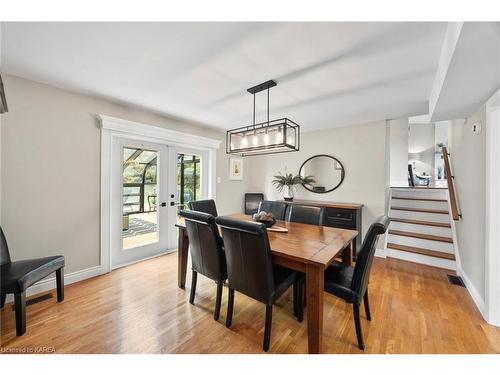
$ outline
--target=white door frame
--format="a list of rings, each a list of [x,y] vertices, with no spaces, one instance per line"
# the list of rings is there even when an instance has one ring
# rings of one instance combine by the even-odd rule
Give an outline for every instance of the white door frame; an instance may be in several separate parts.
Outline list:
[[[485,273],[485,319],[491,324],[500,326],[500,89],[486,103],[486,182],[486,210]]]
[[[167,129],[156,126],[115,118],[99,114],[101,129],[101,183],[100,206],[100,264],[103,272],[109,272],[111,268],[110,255],[112,243],[111,226],[112,217],[111,212],[112,191],[111,186],[111,173],[113,164],[112,147],[115,138],[121,138],[161,144],[176,148],[183,148],[201,150],[207,155],[208,181],[208,187],[207,198],[216,199],[216,153],[222,141],[213,139]]]

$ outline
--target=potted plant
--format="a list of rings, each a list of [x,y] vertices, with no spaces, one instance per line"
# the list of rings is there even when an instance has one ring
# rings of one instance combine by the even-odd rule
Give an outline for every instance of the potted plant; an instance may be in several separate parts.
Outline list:
[[[273,176],[274,178],[272,181],[272,183],[280,193],[284,191],[284,199],[287,201],[293,201],[294,190],[298,184],[303,184],[308,185],[316,182],[313,176],[307,176],[303,177],[299,175],[294,176],[290,173],[280,174]]]

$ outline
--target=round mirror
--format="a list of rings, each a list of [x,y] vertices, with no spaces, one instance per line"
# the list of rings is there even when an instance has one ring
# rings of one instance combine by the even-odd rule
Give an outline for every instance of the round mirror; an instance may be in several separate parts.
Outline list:
[[[309,183],[303,183],[304,188],[312,192],[319,193],[325,193],[330,192],[338,188],[343,181],[345,173],[342,163],[337,159],[328,155],[315,155],[306,160],[302,165],[299,172],[300,176],[303,178],[310,175],[315,182]]]

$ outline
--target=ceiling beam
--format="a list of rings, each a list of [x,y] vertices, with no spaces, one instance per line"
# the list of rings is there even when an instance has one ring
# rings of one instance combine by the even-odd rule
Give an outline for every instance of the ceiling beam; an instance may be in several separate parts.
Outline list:
[[[464,22],[449,22],[443,42],[437,69],[432,88],[429,100],[429,116],[432,118],[438,102],[441,96],[442,91],[454,54],[463,26]]]

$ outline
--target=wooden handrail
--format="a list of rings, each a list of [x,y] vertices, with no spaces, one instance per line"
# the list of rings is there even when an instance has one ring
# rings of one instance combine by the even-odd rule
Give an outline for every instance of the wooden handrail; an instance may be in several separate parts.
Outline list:
[[[461,216],[458,205],[458,201],[456,191],[454,180],[454,175],[452,174],[450,162],[449,158],[449,154],[446,147],[442,147],[442,151],[445,168],[445,171],[447,179],[451,210],[453,219],[455,220],[459,220]]]

